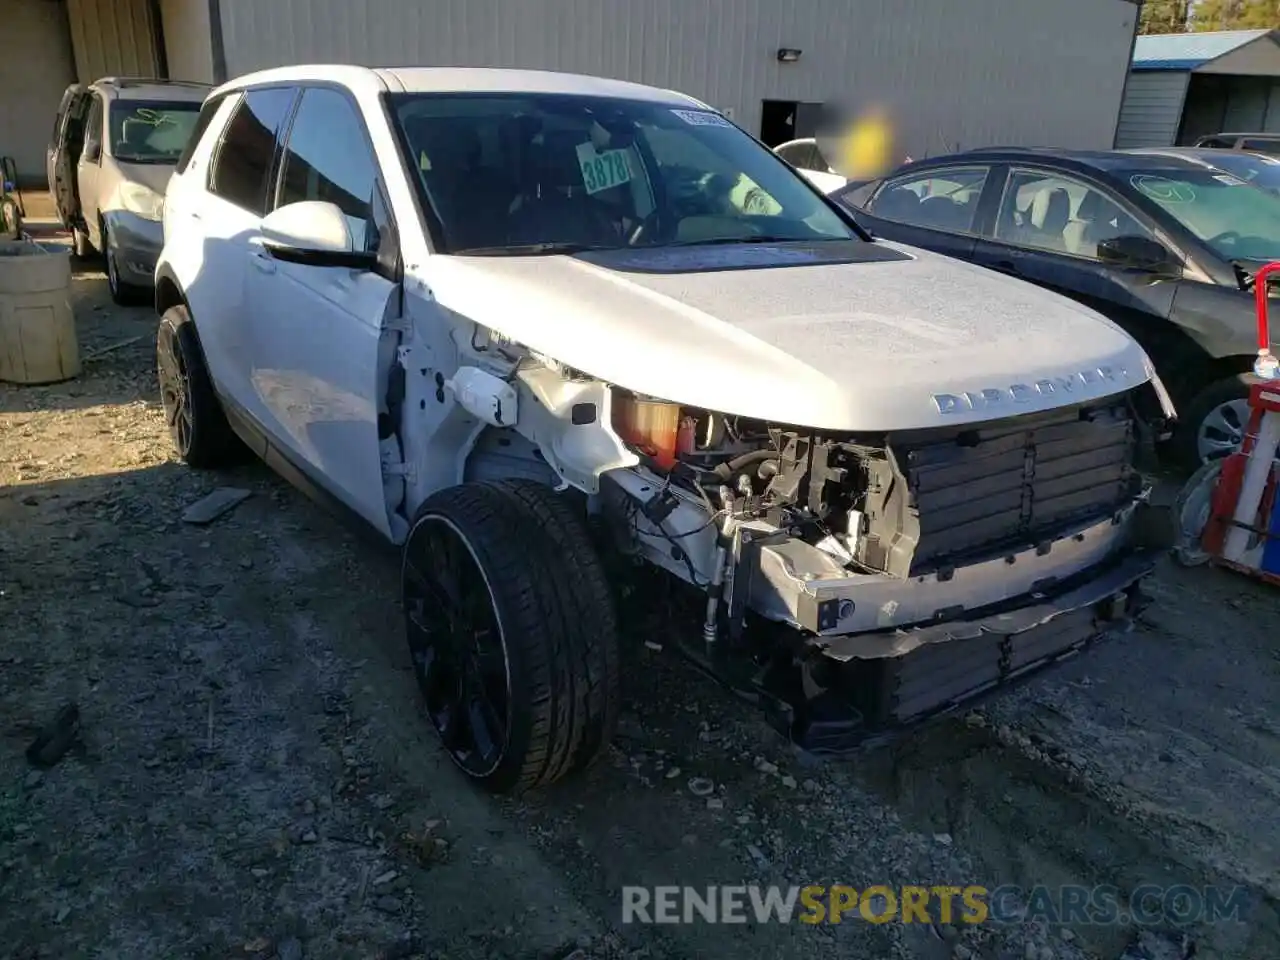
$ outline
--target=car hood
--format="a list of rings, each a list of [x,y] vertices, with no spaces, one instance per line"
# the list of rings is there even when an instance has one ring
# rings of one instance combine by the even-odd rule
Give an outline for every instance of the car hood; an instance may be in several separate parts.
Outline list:
[[[134,163],[116,161],[121,180],[143,185],[158,194],[163,196],[175,169],[175,164],[166,163],[162,164]]]
[[[1049,409],[1113,394],[1148,381],[1153,369],[1140,347],[1115,324],[1071,300],[969,264],[898,244],[853,242],[794,246],[729,245],[600,252],[570,256],[498,257],[434,256],[422,276],[440,305],[568,366],[633,391],[700,408],[799,426],[844,431],[904,430],[986,420]]]

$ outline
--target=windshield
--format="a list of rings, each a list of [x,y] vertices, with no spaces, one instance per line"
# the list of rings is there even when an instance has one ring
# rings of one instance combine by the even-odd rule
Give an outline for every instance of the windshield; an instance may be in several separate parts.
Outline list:
[[[111,104],[109,115],[110,141],[114,158],[120,162],[133,163],[176,164],[194,128],[201,106],[199,102],[133,101],[118,100]]]
[[[399,94],[390,98],[408,163],[418,172],[422,195],[440,220],[447,252],[496,254],[734,242],[855,240],[860,235],[800,177],[770,151],[716,113],[641,101],[559,95],[478,95]]]
[[[1239,177],[1207,169],[1170,171],[1130,169],[1117,174],[1225,260],[1271,260],[1280,258],[1280,197],[1251,186]]]
[[[1244,152],[1224,152],[1222,156],[1214,156],[1211,162],[1218,168],[1247,181],[1254,186],[1276,193],[1280,193],[1280,158]]]

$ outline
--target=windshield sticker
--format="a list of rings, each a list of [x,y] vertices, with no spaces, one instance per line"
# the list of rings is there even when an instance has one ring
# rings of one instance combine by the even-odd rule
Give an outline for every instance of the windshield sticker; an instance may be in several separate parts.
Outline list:
[[[696,126],[731,127],[734,125],[720,114],[708,111],[697,111],[674,109],[671,112],[688,124]]]
[[[1242,180],[1230,175],[1222,174],[1220,175],[1214,175],[1213,179],[1228,186],[1236,186],[1247,185],[1246,181]]]
[[[598,151],[591,141],[579,145],[576,149],[585,187],[590,195],[630,182],[632,175],[629,150],[623,149]]]
[[[172,118],[160,111],[150,108],[143,107],[135,110],[132,118],[150,125],[158,126],[175,122]]]
[[[1197,197],[1191,184],[1151,175],[1136,175],[1131,178],[1131,185],[1139,192],[1160,203],[1184,203],[1193,202]]]

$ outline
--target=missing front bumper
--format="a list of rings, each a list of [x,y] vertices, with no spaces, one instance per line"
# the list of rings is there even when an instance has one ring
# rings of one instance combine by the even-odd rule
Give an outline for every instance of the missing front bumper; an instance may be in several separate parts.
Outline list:
[[[1102,636],[1127,627],[1148,602],[1140,582],[1154,568],[1155,556],[1132,554],[1091,579],[1028,606],[991,613],[966,620],[896,631],[874,639],[863,637],[855,650],[850,638],[840,638],[824,647],[820,655],[829,660],[831,687],[826,696],[848,705],[858,726],[874,731],[908,725],[974,702],[976,698],[1070,656]],[[812,730],[795,731],[820,743],[823,731],[821,722]]]
[[[1014,601],[949,622],[842,637],[812,637],[805,641],[808,686],[798,678],[794,658],[776,657],[745,684],[720,673],[719,679],[764,708],[771,722],[800,748],[815,755],[846,756],[891,739],[927,721],[972,705],[993,693],[1072,656],[1099,639],[1127,629],[1148,602],[1140,582],[1154,568],[1158,551],[1142,550],[1115,557],[1021,606]]]

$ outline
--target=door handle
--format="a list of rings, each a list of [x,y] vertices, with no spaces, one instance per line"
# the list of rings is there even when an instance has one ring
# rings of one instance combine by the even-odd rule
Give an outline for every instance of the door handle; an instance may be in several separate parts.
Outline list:
[[[274,273],[277,267],[276,261],[267,252],[260,250],[255,250],[250,253],[250,257],[253,264],[259,271],[268,274]]]

